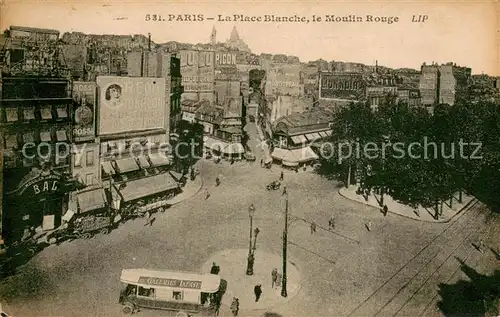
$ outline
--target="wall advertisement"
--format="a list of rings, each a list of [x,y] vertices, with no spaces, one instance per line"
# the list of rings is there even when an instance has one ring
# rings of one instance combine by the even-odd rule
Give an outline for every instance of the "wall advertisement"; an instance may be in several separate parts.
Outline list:
[[[181,50],[180,55],[182,80],[182,84],[184,87],[184,92],[188,93],[197,92],[209,92],[214,90],[214,51]]]
[[[365,93],[365,85],[362,74],[356,73],[321,73],[320,80],[320,98],[331,99],[348,99],[353,100],[361,98]]]
[[[166,101],[165,78],[141,78],[106,76],[100,76],[96,78],[99,91],[99,134],[104,135],[135,131],[164,128],[165,124],[166,106]]]
[[[72,93],[73,100],[75,105],[74,110],[73,122],[74,124],[72,132],[74,141],[79,142],[92,140],[95,136],[95,125],[96,85],[94,82],[88,82],[77,81],[73,82]]]

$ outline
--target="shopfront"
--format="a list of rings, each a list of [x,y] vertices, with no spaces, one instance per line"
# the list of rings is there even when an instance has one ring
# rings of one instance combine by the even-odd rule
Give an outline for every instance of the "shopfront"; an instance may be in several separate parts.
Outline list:
[[[34,169],[26,175],[14,191],[7,193],[4,212],[3,227],[6,244],[27,238],[36,231],[44,231],[51,230],[57,227],[61,224],[61,218],[64,200],[67,189],[65,179],[62,175],[49,170]]]

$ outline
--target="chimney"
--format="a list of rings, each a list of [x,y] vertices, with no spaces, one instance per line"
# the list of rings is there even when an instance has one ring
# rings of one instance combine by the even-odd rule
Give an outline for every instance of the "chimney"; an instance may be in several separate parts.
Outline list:
[[[151,51],[151,33],[148,33],[148,51]]]
[[[376,60],[375,67],[375,73],[378,73],[378,60]]]

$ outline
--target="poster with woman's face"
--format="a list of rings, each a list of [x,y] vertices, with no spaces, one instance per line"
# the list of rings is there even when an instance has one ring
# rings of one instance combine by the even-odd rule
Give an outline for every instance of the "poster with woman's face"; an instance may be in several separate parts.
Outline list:
[[[120,85],[116,84],[111,84],[106,88],[105,93],[105,99],[106,105],[104,106],[107,106],[115,108],[120,107],[122,102],[122,88]]]

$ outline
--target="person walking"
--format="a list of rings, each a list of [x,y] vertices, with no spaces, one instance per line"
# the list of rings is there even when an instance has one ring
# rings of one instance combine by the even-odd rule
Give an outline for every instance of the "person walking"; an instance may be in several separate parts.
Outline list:
[[[216,177],[216,186],[217,188],[220,184],[220,182],[221,182],[219,177]]]
[[[277,288],[281,287],[282,281],[282,274],[279,272],[277,272],[276,287]]]
[[[258,302],[262,294],[262,291],[261,284],[256,284],[254,288],[255,302]]]
[[[146,222],[144,226],[152,226],[153,222],[155,221],[155,217],[153,215],[150,211],[147,211],[145,214]]]
[[[484,241],[482,238],[479,242],[478,247],[478,251],[482,253],[484,252]]]
[[[333,215],[332,215],[330,219],[329,220],[329,228],[330,230],[334,230],[335,228],[335,219]]]
[[[370,219],[366,224],[366,227],[368,231],[371,231],[372,227],[372,223]]]
[[[235,297],[234,296],[230,307],[230,308],[233,315],[235,317],[238,315],[239,309],[239,299]]]
[[[260,166],[263,167],[263,159],[261,159],[260,162]]]
[[[287,190],[286,186],[283,187],[283,191],[282,195],[286,195],[287,194]]]
[[[384,205],[383,207],[383,211],[384,217],[387,216],[388,210],[388,209],[387,205]]]
[[[284,177],[284,174],[282,170],[279,178],[280,181],[283,181]]]
[[[310,226],[311,234],[314,234],[316,231],[316,225],[314,221],[312,222],[311,222]]]
[[[208,188],[205,188],[205,200],[207,200],[210,196],[210,192],[209,194]]]
[[[277,282],[277,276],[278,272],[276,268],[273,268],[272,273],[271,271],[272,283],[272,288],[274,288]]]

